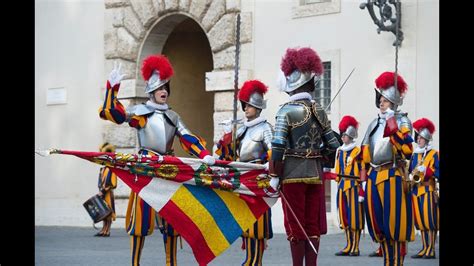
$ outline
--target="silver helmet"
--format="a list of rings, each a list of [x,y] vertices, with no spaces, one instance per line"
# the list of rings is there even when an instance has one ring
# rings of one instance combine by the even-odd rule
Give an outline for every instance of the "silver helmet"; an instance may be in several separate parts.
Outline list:
[[[159,72],[160,71],[154,70],[146,85],[145,89],[145,93],[151,93],[160,87],[168,82],[169,82],[170,79],[163,79],[165,80],[160,79]],[[168,86],[166,89],[168,91],[168,95],[170,92]]]
[[[358,137],[357,128],[351,125],[349,126],[348,127],[345,132],[342,132],[342,135],[347,135],[353,139],[356,139]]]
[[[245,107],[243,103],[245,103],[249,104],[254,107],[260,109],[265,109],[267,100],[264,99],[262,94],[258,92],[255,92],[251,94],[248,101],[241,100],[241,102],[242,110],[245,111]]]
[[[301,48],[288,48],[280,64],[281,69],[285,75],[286,83],[281,89],[288,93],[292,92],[306,84],[312,80],[316,83],[321,77],[324,71],[324,68],[320,57],[311,47],[303,47]]]
[[[318,76],[313,72],[301,72],[298,70],[294,70],[290,75],[286,77],[286,85],[284,89],[285,92],[291,92],[297,89],[308,82],[309,81],[314,77],[315,77],[314,83],[315,81],[315,83],[320,80],[320,76]]]
[[[426,118],[420,118],[413,123],[413,127],[415,130],[415,142],[418,138],[418,135],[422,137],[429,142],[430,141],[432,140],[432,137],[435,130],[435,126],[433,122]]]
[[[266,101],[263,96],[267,92],[268,88],[265,84],[258,80],[249,80],[244,82],[238,94],[238,98],[241,102],[241,106],[243,111],[245,111],[245,103],[246,103],[256,108],[261,110],[266,108]]]
[[[427,128],[422,128],[418,133],[420,136],[429,141],[432,141],[432,134],[430,132]]]
[[[394,72],[385,71],[377,77],[375,81],[376,101],[376,107],[379,108],[380,106],[380,102],[381,95],[394,105],[392,109],[397,110],[399,105],[400,107],[403,103],[403,99],[408,88],[406,83],[402,76]]]
[[[393,86],[390,87],[386,89],[383,89],[375,88],[376,94],[376,107],[379,108],[380,102],[379,103],[381,95],[382,96],[384,97],[394,105],[392,109],[397,110],[399,105],[400,107],[403,103],[403,97],[401,97],[399,90],[398,90]]]

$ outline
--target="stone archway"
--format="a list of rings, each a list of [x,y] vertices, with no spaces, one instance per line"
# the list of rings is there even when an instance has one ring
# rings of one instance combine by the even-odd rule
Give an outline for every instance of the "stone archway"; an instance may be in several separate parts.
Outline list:
[[[187,19],[191,19],[199,25],[206,35],[212,52],[213,69],[205,74],[205,90],[214,92],[213,135],[213,141],[217,140],[222,134],[217,122],[232,116],[233,79],[234,75],[233,70],[235,59],[235,35],[236,17],[241,8],[240,1],[236,0],[105,0],[105,26],[104,39],[105,71],[107,75],[112,68],[114,60],[122,63],[122,70],[125,75],[118,97],[125,106],[145,101],[146,97],[143,92],[143,81],[140,74],[140,68],[143,58],[152,53],[161,52],[169,36],[178,24]],[[116,144],[119,150],[131,152],[137,147],[136,132],[125,125],[105,125],[104,139]],[[251,46],[252,16],[251,12],[241,13],[241,62],[245,57],[249,62],[253,57]],[[241,67],[239,83],[252,77],[252,69]],[[212,149],[212,142],[207,146]]]

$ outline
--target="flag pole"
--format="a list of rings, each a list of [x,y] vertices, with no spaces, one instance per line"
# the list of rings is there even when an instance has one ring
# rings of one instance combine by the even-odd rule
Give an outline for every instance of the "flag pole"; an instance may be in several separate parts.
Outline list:
[[[236,31],[236,35],[235,54],[234,77],[234,94],[233,109],[232,132],[232,141],[233,161],[236,161],[237,153],[236,154],[237,144],[236,136],[237,126],[237,109],[238,87],[238,77],[239,65],[240,43],[240,24],[241,22],[240,17],[240,13],[237,14]]]

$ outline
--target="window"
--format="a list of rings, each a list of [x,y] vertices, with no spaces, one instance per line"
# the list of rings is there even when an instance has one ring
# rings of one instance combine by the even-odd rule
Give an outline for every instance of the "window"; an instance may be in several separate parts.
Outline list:
[[[292,18],[296,19],[306,17],[323,15],[332,14],[341,12],[341,7],[340,0],[293,0],[292,14]]]
[[[326,2],[330,2],[330,0],[302,0],[301,3],[303,5],[310,4],[319,3]]]
[[[327,106],[328,106],[331,100],[331,62],[329,61],[327,62],[323,62],[323,66],[324,70],[322,77],[316,85],[315,89],[313,92],[313,99],[320,104],[325,110]],[[329,111],[331,110],[330,107],[326,110]]]

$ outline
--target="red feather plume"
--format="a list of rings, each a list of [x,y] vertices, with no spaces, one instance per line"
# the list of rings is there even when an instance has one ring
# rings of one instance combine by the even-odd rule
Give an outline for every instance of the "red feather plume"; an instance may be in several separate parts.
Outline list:
[[[418,132],[424,128],[427,128],[431,135],[432,133],[433,135],[435,128],[433,122],[426,118],[421,118],[414,122],[413,125],[414,129]]]
[[[268,91],[268,87],[265,84],[258,80],[250,80],[245,82],[240,90],[239,89],[238,99],[243,101],[248,102],[250,98],[250,95],[254,93],[255,92],[257,92],[263,95]]]
[[[346,115],[341,120],[339,124],[339,131],[342,133],[346,131],[349,126],[352,126],[356,128],[357,129],[359,124],[357,120],[352,116]]]
[[[149,55],[143,62],[142,68],[141,69],[143,78],[146,82],[150,78],[154,70],[155,70],[159,71],[159,75],[161,80],[165,80],[170,78],[174,73],[173,69],[167,57],[163,55]]]
[[[281,70],[284,72],[285,76],[289,76],[293,71],[297,69],[301,72],[313,72],[320,76],[323,72],[323,67],[322,62],[320,58],[316,52],[312,49],[308,47],[303,48],[297,49],[288,48],[281,62]]]
[[[395,73],[393,72],[383,72],[375,81],[376,87],[383,90],[395,85]],[[401,75],[397,75],[397,88],[400,93],[400,95],[404,95],[404,94],[407,90],[407,85],[403,78],[402,79]]]

